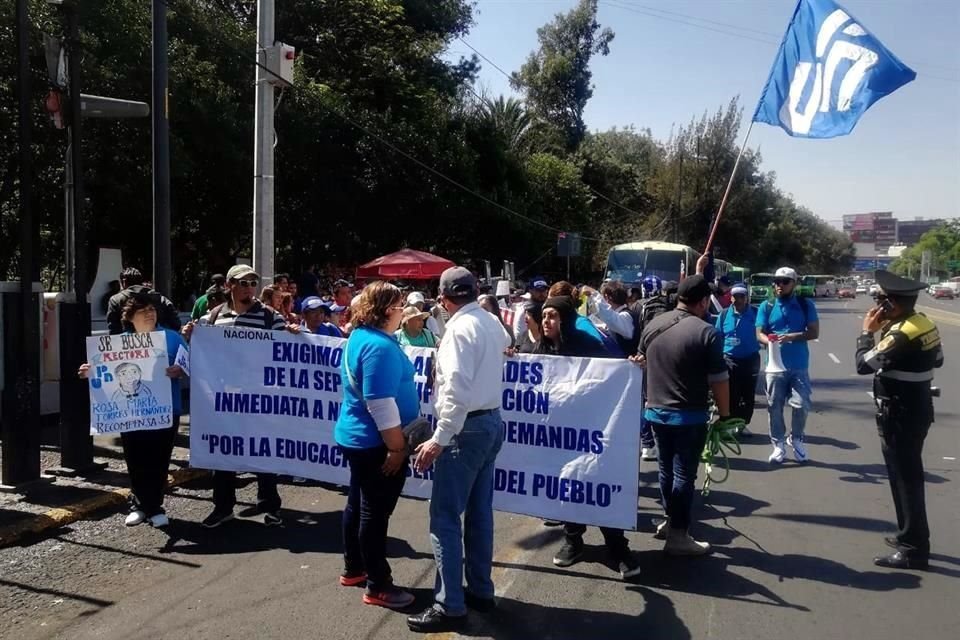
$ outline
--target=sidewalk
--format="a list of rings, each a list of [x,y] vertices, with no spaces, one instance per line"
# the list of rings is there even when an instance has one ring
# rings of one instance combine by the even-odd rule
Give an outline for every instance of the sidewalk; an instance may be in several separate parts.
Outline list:
[[[130,493],[128,476],[119,436],[94,437],[94,462],[108,465],[103,470],[94,472],[89,478],[55,477],[52,482],[47,479],[26,486],[22,493],[0,493],[0,547],[17,543],[29,536],[83,519],[95,512],[108,507],[119,508],[124,506]],[[168,480],[169,486],[176,486],[205,475],[206,471],[189,468],[189,416],[183,416],[175,443]],[[60,465],[60,448],[44,445],[41,451],[41,474]]]

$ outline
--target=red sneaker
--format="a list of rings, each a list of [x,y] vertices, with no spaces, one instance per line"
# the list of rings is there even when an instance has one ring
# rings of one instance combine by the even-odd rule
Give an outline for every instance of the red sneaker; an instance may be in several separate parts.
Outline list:
[[[373,591],[368,588],[363,596],[363,603],[394,609],[403,609],[411,605],[415,600],[415,596],[392,585],[381,591]]]
[[[367,574],[364,572],[352,572],[344,571],[339,578],[340,585],[345,587],[366,586],[367,578]]]

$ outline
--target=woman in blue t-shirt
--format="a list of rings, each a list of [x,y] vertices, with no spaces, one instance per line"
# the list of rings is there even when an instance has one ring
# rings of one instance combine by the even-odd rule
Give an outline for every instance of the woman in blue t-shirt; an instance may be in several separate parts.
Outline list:
[[[366,586],[363,603],[401,610],[415,601],[413,595],[394,586],[386,556],[386,543],[388,523],[405,483],[408,460],[402,427],[419,417],[419,400],[414,381],[414,367],[394,336],[403,318],[404,298],[397,287],[385,282],[374,282],[365,288],[352,308],[353,329],[345,348],[342,367],[345,380],[343,404],[333,435],[350,464],[351,477],[348,498],[343,514],[343,528],[345,567],[339,582],[345,586]]]
[[[186,344],[179,333],[157,326],[157,312],[152,297],[145,295],[134,295],[128,299],[122,310],[122,322],[126,333],[149,333],[161,330],[165,334],[169,365],[165,374],[170,378],[173,416],[171,426],[167,428],[121,432],[120,436],[131,485],[131,508],[125,522],[126,526],[134,526],[147,521],[154,527],[163,527],[169,524],[163,505],[169,466],[176,435],[178,431],[181,411],[180,384],[179,378],[185,374],[182,368],[174,363],[180,346],[187,350]],[[91,367],[88,362],[79,367],[79,376],[87,378]],[[122,396],[124,392],[122,387],[117,393]],[[119,376],[121,364],[115,371]]]

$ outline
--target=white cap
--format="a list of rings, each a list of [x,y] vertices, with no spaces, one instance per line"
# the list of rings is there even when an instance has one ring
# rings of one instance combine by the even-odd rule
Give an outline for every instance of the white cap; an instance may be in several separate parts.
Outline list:
[[[424,294],[418,291],[415,291],[410,293],[407,297],[406,301],[408,305],[414,305],[418,303],[425,303],[425,298]]]
[[[774,278],[786,278],[795,281],[797,280],[797,275],[795,270],[789,267],[780,267],[775,273]]]

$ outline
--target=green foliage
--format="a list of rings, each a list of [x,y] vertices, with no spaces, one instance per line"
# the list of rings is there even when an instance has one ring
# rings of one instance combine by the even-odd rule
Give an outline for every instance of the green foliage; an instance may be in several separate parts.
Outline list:
[[[672,239],[702,247],[736,157],[741,111],[737,100],[674,131],[668,141],[655,140],[648,129],[620,128],[588,134],[582,113],[592,94],[590,62],[594,55],[607,55],[614,33],[596,23],[597,0],[585,0],[538,31],[539,46],[512,80],[525,96],[476,98],[472,88],[479,66],[476,56],[451,62],[443,54],[474,22],[469,0],[341,0],[278,3],[278,37],[298,48],[294,87],[278,92],[276,120],[276,264],[294,274],[314,265],[343,269],[403,246],[414,246],[478,268],[481,260],[514,260],[521,274],[563,274],[566,262],[552,256],[557,228],[583,234],[586,256],[575,265],[597,271],[610,244],[636,239]],[[173,251],[176,300],[200,290],[208,273],[222,271],[251,246],[255,3],[251,0],[169,0]],[[84,120],[83,161],[90,244],[83,249],[93,261],[98,246],[120,247],[128,263],[150,272],[152,232],[151,138],[149,120]],[[787,263],[807,271],[842,271],[852,258],[851,243],[777,190],[774,175],[760,172],[760,155],[746,150],[717,239],[719,256],[759,270]],[[106,0],[82,4],[83,92],[150,102],[150,5],[140,0]],[[41,249],[47,287],[62,287],[64,131],[54,129],[40,107],[47,88],[41,33],[59,34],[62,22],[45,0],[31,0],[35,178],[34,208],[41,222]],[[0,56],[0,278],[16,273],[18,244],[15,55]],[[0,47],[14,52],[14,0],[0,0]]]
[[[929,250],[931,257],[930,274],[940,277],[949,277],[960,273],[960,269],[954,268],[960,260],[960,223],[956,220],[951,220],[923,234],[917,243],[905,250],[901,256],[891,264],[891,271],[903,276],[920,277],[923,253]]]
[[[579,4],[567,14],[557,14],[552,22],[537,30],[540,49],[530,54],[520,71],[512,75],[511,83],[515,89],[524,91],[530,107],[538,117],[560,129],[565,134],[567,149],[574,150],[587,132],[582,113],[593,94],[592,74],[588,66],[593,55],[608,55],[610,42],[615,38],[613,31],[600,25],[597,21],[598,0],[580,0]]]

